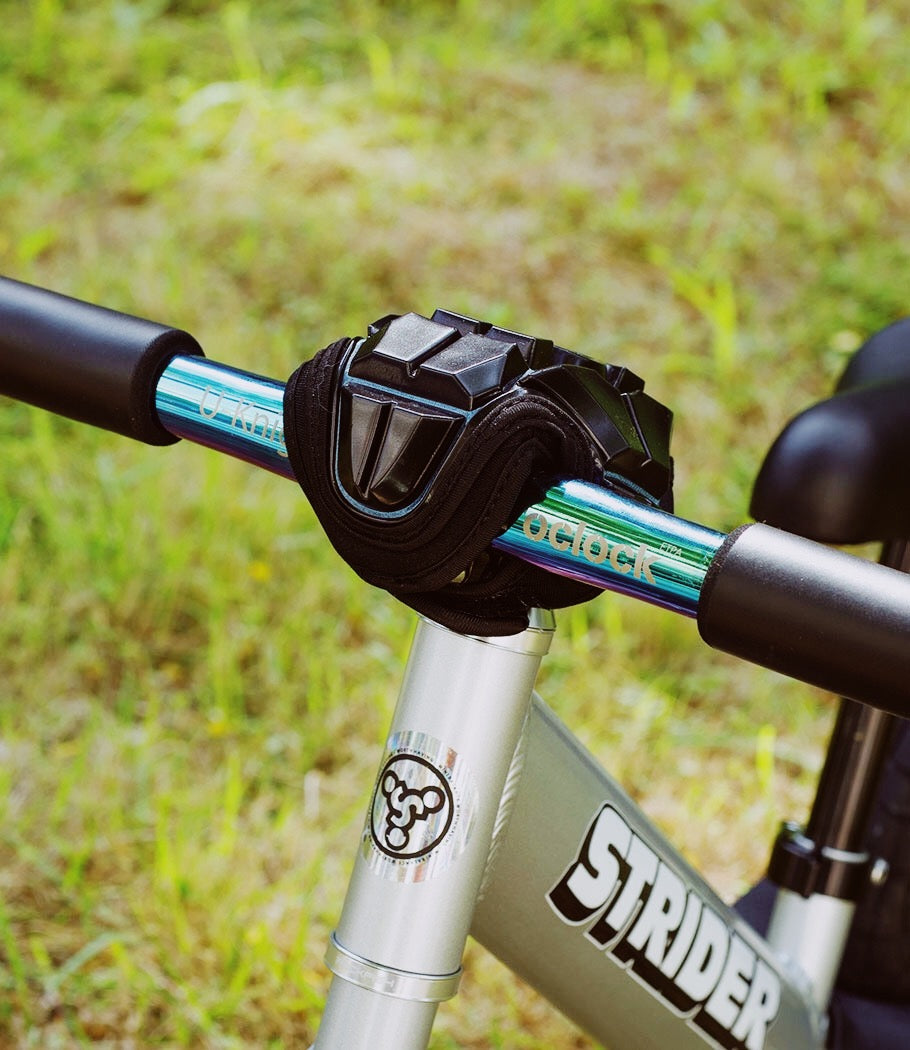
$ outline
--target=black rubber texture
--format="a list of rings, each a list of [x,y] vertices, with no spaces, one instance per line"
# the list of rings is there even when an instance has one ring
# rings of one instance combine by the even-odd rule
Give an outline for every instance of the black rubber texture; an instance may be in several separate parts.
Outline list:
[[[395,522],[377,521],[357,512],[335,487],[332,466],[337,378],[353,343],[345,339],[328,346],[289,378],[285,395],[285,432],[290,461],[298,480],[336,551],[366,582],[386,590],[423,615],[459,633],[490,636],[515,634],[527,627],[530,608],[558,608],[590,600],[600,592],[594,587],[559,576],[487,548],[525,507],[542,497],[548,486],[535,478],[565,476],[593,481],[602,476],[602,467],[586,436],[565,410],[530,391],[513,401],[498,403],[476,423],[471,435],[444,464],[438,489],[442,496]],[[466,582],[452,583],[459,573],[474,568]]]
[[[905,465],[910,455],[910,318],[905,318],[872,335],[853,355],[838,382],[835,395],[806,409],[790,422],[769,450],[755,483],[751,511],[758,520],[819,541],[843,544],[904,538],[910,534],[910,487],[906,485]]]
[[[491,543],[557,480],[569,478],[614,486],[640,500],[672,509],[671,412],[644,392],[644,381],[624,367],[595,362],[544,339],[510,331],[452,311],[436,310],[430,319],[417,314],[389,315],[370,325],[365,340],[339,339],[300,366],[287,382],[284,404],[286,442],[293,471],[337,552],[368,583],[385,589],[423,615],[459,633],[502,636],[524,630],[533,607],[560,608],[589,600],[599,593],[595,587],[547,571],[490,548]]]
[[[906,465],[910,457],[910,378],[896,379],[845,391],[812,406],[793,418],[777,439],[766,456],[756,480],[750,510],[755,519],[821,542],[848,544],[889,540],[910,535],[910,490],[906,478]]]
[[[168,445],[178,440],[161,425],[155,409],[155,386],[168,361],[178,355],[204,355],[196,340],[186,332],[77,300],[0,276],[0,393],[83,423],[88,423],[152,445]]]
[[[875,804],[866,846],[872,858],[884,858],[890,866],[889,877],[879,886],[869,883],[860,899],[838,980],[838,986],[852,993],[895,1002],[910,1002],[910,723],[900,723]],[[910,1046],[910,1030],[904,1044]]]
[[[910,379],[910,318],[904,318],[875,333],[854,353],[839,380],[837,387],[839,392],[888,381]]]
[[[910,712],[910,580],[907,575],[757,523],[732,533],[714,559],[698,604],[698,626],[703,639],[711,646],[805,682],[906,717]]]

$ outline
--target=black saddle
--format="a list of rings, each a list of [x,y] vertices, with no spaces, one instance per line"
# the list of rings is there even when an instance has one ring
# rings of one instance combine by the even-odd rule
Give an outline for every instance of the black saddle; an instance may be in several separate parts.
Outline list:
[[[769,450],[754,485],[751,507],[753,518],[820,542],[846,544],[907,538],[910,532],[910,317],[891,325],[872,337],[856,352],[839,381],[835,394],[803,411],[790,422]]]

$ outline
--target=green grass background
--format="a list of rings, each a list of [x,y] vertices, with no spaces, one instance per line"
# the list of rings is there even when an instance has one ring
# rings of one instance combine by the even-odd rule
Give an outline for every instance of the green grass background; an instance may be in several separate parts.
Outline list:
[[[750,482],[770,441],[791,414],[829,389],[850,352],[871,332],[907,311],[910,240],[908,4],[844,0],[730,3],[628,0],[263,2],[0,2],[0,272],[191,330],[213,358],[281,378],[319,347],[390,312],[451,307],[632,367],[676,413],[677,510],[724,530],[746,519]],[[0,402],[0,1045],[30,1047],[307,1047],[328,985],[320,957],[336,917],[414,618],[385,595],[371,594],[332,554],[295,486],[187,445],[153,449]],[[608,596],[566,614],[540,686],[556,710],[731,899],[760,874],[777,821],[806,814],[833,707],[824,696],[704,650],[691,623]],[[433,1048],[592,1046],[472,944],[463,994],[442,1009]]]

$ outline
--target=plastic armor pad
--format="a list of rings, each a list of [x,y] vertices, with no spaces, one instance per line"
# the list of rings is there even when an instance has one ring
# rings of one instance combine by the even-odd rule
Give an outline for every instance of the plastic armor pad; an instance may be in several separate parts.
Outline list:
[[[507,331],[450,312],[436,311],[431,319],[415,314],[387,317],[371,326],[366,339],[338,341],[301,366],[289,380],[285,398],[286,435],[291,464],[335,548],[366,581],[383,587],[428,617],[466,634],[512,634],[524,628],[533,606],[560,607],[586,600],[598,593],[594,588],[555,576],[489,549],[490,542],[557,479],[571,477],[602,483],[606,475],[641,499],[669,507],[671,501],[670,412],[643,392],[643,381],[626,369],[602,365],[540,339]]]

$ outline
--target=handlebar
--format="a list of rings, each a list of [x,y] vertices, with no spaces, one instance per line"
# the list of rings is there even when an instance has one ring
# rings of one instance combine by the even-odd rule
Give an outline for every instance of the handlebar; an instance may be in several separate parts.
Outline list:
[[[0,392],[55,413],[155,445],[170,444],[176,439],[159,423],[154,404],[154,384],[167,362],[176,355],[203,354],[196,340],[186,332],[101,307],[0,276]]]
[[[703,639],[712,647],[829,690],[910,718],[910,576],[762,525],[749,525],[725,535],[606,489],[572,480],[551,487],[544,499],[528,508],[493,544],[499,549],[552,571],[642,599],[696,619]],[[292,479],[283,433],[283,383],[209,361],[189,334],[0,278],[0,393],[156,445],[184,437]]]

